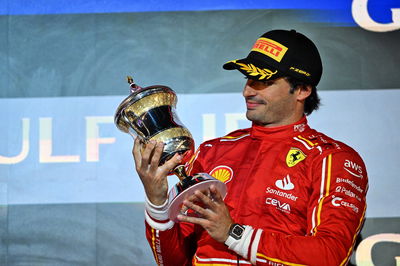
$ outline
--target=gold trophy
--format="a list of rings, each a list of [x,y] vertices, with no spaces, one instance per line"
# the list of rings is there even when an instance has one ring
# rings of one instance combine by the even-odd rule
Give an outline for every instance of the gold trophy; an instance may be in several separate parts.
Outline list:
[[[184,163],[188,161],[193,154],[194,150],[194,141],[192,136],[188,129],[181,123],[176,113],[177,96],[171,88],[161,85],[156,85],[143,88],[134,83],[132,77],[128,76],[127,79],[130,86],[130,95],[121,102],[117,109],[114,117],[114,121],[118,129],[129,134],[134,138],[138,136],[143,143],[147,143],[152,140],[164,143],[164,149],[160,161],[160,165],[171,158],[174,154],[178,153],[183,156],[182,164],[175,167],[171,172],[178,176],[180,181],[170,190],[168,196],[169,206],[168,210],[170,219],[177,222],[177,215],[181,213],[182,205],[183,200],[193,193],[196,190],[205,190],[213,183],[224,198],[226,194],[226,184],[218,180],[206,173],[198,173],[192,176],[188,176],[185,171]]]

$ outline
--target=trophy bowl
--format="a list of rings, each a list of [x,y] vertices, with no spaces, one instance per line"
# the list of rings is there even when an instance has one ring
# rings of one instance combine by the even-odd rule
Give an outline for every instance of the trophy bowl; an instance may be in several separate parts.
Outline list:
[[[160,165],[163,164],[177,153],[183,155],[182,164],[175,167],[171,172],[175,174],[181,180],[169,191],[168,198],[168,213],[171,220],[178,222],[177,215],[181,213],[183,200],[195,192],[195,190],[205,190],[214,183],[223,198],[226,194],[226,184],[205,173],[199,173],[189,177],[185,172],[185,168],[184,163],[188,161],[193,154],[194,150],[194,141],[192,136],[188,129],[181,123],[177,115],[176,110],[177,97],[175,92],[171,88],[161,85],[156,85],[143,88],[135,84],[132,78],[128,76],[128,82],[130,85],[130,95],[121,102],[116,111],[114,118],[115,125],[122,131],[129,134],[134,138],[139,137],[143,143],[147,143],[152,140],[164,143],[164,149],[160,159]]]

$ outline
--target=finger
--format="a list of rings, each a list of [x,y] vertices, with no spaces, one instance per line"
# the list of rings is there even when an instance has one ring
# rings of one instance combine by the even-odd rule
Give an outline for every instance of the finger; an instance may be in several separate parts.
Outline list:
[[[207,218],[209,215],[210,210],[208,209],[206,209],[197,204],[194,204],[193,202],[185,200],[183,203],[183,205],[192,210],[203,217]]]
[[[173,157],[164,163],[160,168],[163,173],[164,174],[168,174],[175,166],[181,162],[182,158],[182,156],[180,154],[176,153]]]
[[[157,142],[154,148],[154,152],[151,159],[150,164],[150,171],[154,171],[158,168],[160,161],[161,156],[163,151],[164,145],[164,143],[162,142]]]
[[[132,152],[134,159],[135,164],[137,168],[140,168],[141,162],[142,157],[141,154],[140,150],[142,145],[140,139],[137,137],[136,137],[134,142],[134,146],[133,147]]]
[[[182,206],[180,212],[182,214],[186,214],[189,208],[187,206],[183,205]]]
[[[191,194],[191,195],[185,197],[185,200],[188,201],[193,202],[191,203],[196,203],[198,202],[197,197],[195,194]],[[186,213],[186,212],[189,208],[187,206],[183,205],[182,206],[181,211],[182,213]]]
[[[221,194],[217,189],[215,185],[211,185],[210,187],[210,191],[211,197],[212,198],[214,202],[220,203],[223,202],[223,199]]]
[[[148,142],[145,146],[145,148],[143,152],[142,153],[141,168],[147,168],[149,164],[151,157],[152,154],[156,144],[156,142],[152,140],[153,141]]]
[[[197,204],[202,203],[200,204],[205,205],[202,197],[200,196],[203,195],[204,197],[204,199],[208,197],[209,197],[209,189],[205,189],[207,190],[196,190],[189,196],[184,199],[187,201],[189,201],[194,204]]]
[[[186,196],[184,200],[186,200],[190,201],[194,203],[198,201],[197,199],[199,198],[195,195],[194,191],[193,193],[192,193],[188,196]]]
[[[199,200],[207,206],[211,207],[212,203],[213,204],[212,200],[208,195],[208,190],[204,191],[196,190],[194,193],[198,200]]]
[[[180,222],[186,222],[199,225],[203,227],[204,227],[206,220],[202,218],[190,216],[186,216],[186,215],[179,214],[177,217]]]

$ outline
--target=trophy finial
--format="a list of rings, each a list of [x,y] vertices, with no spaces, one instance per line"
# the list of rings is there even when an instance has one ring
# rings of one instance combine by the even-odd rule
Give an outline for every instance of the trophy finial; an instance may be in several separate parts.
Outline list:
[[[135,83],[132,77],[133,76],[127,76],[127,81],[130,85],[130,92],[133,93],[137,91],[142,89],[142,87],[141,87],[136,84]]]
[[[129,84],[133,84],[134,82],[132,76],[127,76],[127,81]]]

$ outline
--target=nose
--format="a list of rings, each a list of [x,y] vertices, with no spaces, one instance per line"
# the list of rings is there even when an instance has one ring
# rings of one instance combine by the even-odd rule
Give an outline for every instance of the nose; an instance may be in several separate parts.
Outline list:
[[[253,87],[253,85],[252,87],[253,81],[250,79],[248,79],[244,87],[243,92],[243,96],[246,97],[254,96],[256,95],[256,91]]]

